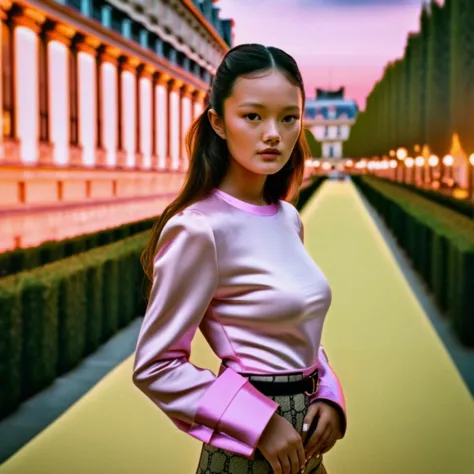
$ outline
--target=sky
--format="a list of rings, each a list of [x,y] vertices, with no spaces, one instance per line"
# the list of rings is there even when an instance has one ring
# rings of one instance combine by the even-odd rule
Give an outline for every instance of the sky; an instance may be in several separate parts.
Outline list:
[[[314,97],[316,87],[336,89],[343,85],[346,90],[346,97],[355,99],[361,109],[365,109],[365,99],[376,81],[382,77],[384,68],[389,61],[402,57],[409,32],[419,31],[419,17],[423,0],[219,0],[217,4],[221,9],[220,18],[234,18],[234,44],[255,42],[283,49],[295,58],[302,72],[308,97]]]

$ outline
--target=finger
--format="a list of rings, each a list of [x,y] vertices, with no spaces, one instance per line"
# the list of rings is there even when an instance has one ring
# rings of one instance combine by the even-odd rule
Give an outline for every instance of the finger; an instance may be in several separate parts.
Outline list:
[[[320,441],[321,437],[326,431],[329,427],[328,423],[324,421],[324,419],[319,418],[318,421],[317,425],[315,430],[307,440],[305,447],[305,452],[307,453]]]
[[[268,460],[269,464],[271,465],[272,471],[275,474],[283,474],[282,467],[279,458],[276,456]]]
[[[288,455],[291,467],[291,471],[290,469],[291,474],[296,474],[300,473],[301,469],[299,461],[298,455],[296,450],[292,450]]]
[[[291,469],[291,463],[289,458],[287,454],[281,454],[280,456],[279,454],[279,459],[281,467],[281,473],[284,474],[289,474],[292,472]]]
[[[316,444],[309,450],[309,457],[311,457],[315,455],[319,455],[321,454],[322,446],[326,444],[327,444],[330,439],[330,432],[326,431],[320,438]]]
[[[297,450],[297,454],[299,462],[300,468],[300,470],[303,470],[305,466],[306,462],[305,453],[304,448],[302,443],[300,443]]]
[[[337,441],[337,435],[333,432],[332,434],[326,442],[321,448],[321,454],[323,454],[331,450],[334,446]]]
[[[304,444],[308,436],[308,433],[312,424],[316,420],[319,415],[319,406],[314,405],[310,405],[307,412],[303,422],[302,434],[302,438],[303,444]]]

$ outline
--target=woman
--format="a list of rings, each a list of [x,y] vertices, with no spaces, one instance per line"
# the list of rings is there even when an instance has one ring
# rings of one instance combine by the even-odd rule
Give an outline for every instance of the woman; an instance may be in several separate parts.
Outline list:
[[[262,474],[267,473],[325,473],[321,457],[344,435],[346,423],[344,398],[337,378],[329,366],[320,342],[324,319],[330,304],[331,292],[326,279],[304,248],[302,223],[295,207],[285,200],[295,195],[301,183],[307,151],[302,125],[305,97],[301,75],[293,58],[277,48],[250,44],[236,47],[227,53],[216,73],[207,108],[193,125],[186,139],[190,164],[184,187],[177,198],[166,208],[153,229],[151,238],[142,256],[144,269],[152,284],[148,306],[138,340],[132,381],[181,429],[204,443],[196,473]],[[191,342],[198,327],[222,362],[218,376],[189,363]]]

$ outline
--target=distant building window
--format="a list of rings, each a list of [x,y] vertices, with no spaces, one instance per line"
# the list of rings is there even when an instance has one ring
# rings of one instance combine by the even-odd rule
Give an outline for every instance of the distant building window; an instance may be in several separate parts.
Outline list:
[[[113,30],[121,34],[122,34],[122,26],[123,16],[122,12],[119,11],[115,9],[112,10],[111,19],[111,25]]]
[[[79,11],[81,11],[82,1],[80,0],[66,0],[66,5]]]
[[[141,25],[138,23],[134,21],[132,21],[131,24],[131,36],[132,40],[138,43],[140,43],[140,33]]]
[[[177,65],[180,67],[184,68],[185,56],[181,51],[178,51],[177,54]]]
[[[92,18],[98,22],[102,22],[102,1],[100,0],[92,0]]]
[[[163,53],[165,58],[170,59],[171,59],[171,53],[172,47],[169,42],[164,41],[163,44]]]

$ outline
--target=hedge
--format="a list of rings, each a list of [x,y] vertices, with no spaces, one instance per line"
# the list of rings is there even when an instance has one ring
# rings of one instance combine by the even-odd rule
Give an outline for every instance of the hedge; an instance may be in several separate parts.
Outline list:
[[[437,204],[399,186],[370,177],[353,177],[354,183],[384,219],[400,245],[406,252],[414,267],[434,294],[436,300],[440,307],[451,319],[452,326],[460,341],[474,347],[474,221],[441,205]]]
[[[143,276],[139,256],[145,244],[148,231],[112,244],[0,280],[0,329],[1,333],[0,346],[0,418],[11,412],[23,401],[52,383],[56,377],[71,370],[86,356],[91,353],[139,314],[144,314],[146,302],[143,296]]]
[[[58,241],[47,241],[38,246],[29,248],[22,248],[0,253],[0,277],[13,275],[23,271],[29,270],[99,247],[113,243],[147,230],[151,229],[157,217],[147,219],[125,224],[117,227],[111,228]]]
[[[378,177],[378,179],[384,182],[388,182],[411,191],[425,198],[433,201],[474,220],[474,203],[468,199],[458,199],[446,194],[430,189],[426,189],[412,184],[406,183],[394,182],[386,178]]]

